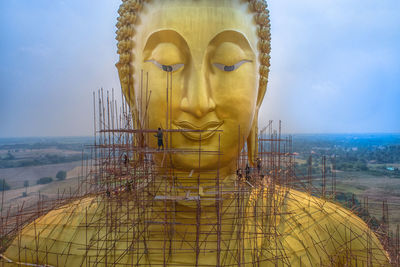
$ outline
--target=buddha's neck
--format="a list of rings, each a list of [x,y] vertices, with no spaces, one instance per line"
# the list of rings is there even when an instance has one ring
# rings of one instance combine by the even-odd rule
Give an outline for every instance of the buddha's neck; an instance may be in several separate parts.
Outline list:
[[[230,164],[215,170],[202,170],[198,171],[197,169],[188,170],[184,170],[175,168],[169,168],[163,172],[163,176],[176,185],[176,186],[193,191],[197,190],[201,190],[201,188],[214,188],[224,186],[234,186],[234,180],[231,176],[235,174],[236,171],[235,164]],[[226,178],[230,177],[230,179]]]
[[[175,178],[170,180],[170,176],[158,177],[159,181],[154,184],[158,189],[154,196],[154,202],[152,208],[155,215],[165,214],[168,221],[173,220],[173,224],[188,225],[192,225],[193,227],[183,227],[187,232],[188,228],[193,228],[194,222],[201,224],[207,225],[217,224],[220,220],[224,221],[226,226],[234,223],[240,213],[246,208],[239,205],[245,205],[252,189],[244,182],[238,181],[234,173],[222,178],[213,185],[203,180],[204,176],[198,175],[197,183],[190,181],[182,185],[183,181],[179,179],[179,174],[174,173]]]
[[[237,226],[241,224],[239,221],[245,217],[244,213],[246,209],[248,201],[248,194],[244,194],[240,196],[236,193],[225,193],[218,196],[203,198],[202,197],[176,200],[168,200],[164,199],[159,201],[155,201],[152,210],[152,217],[157,218],[157,224],[150,227],[152,238],[160,240],[168,239],[178,241],[180,240],[182,236],[186,236],[187,244],[195,245],[196,236],[207,240],[207,242],[217,242],[218,237],[217,232],[218,228],[224,234],[219,237],[223,240],[230,240],[233,233]]]
[[[231,165],[217,170],[210,170],[198,172],[194,170],[190,171],[184,170],[170,169],[157,176],[154,186],[156,188],[155,192],[155,200],[159,201],[164,200],[168,202],[174,202],[184,207],[195,208],[202,207],[205,211],[207,206],[215,206],[218,199],[229,199],[236,192],[237,182],[237,178]]]
[[[196,256],[196,251],[202,251],[202,255],[208,259],[202,259],[212,262],[215,257],[212,256],[219,243],[224,251],[228,251],[231,247],[236,247],[237,239],[235,233],[240,232],[244,224],[245,214],[251,189],[245,182],[237,180],[235,169],[230,166],[219,170],[219,172],[212,171],[199,173],[192,171],[171,170],[159,175],[155,180],[153,194],[151,194],[152,203],[151,210],[146,239],[149,241],[154,240],[165,241],[151,244],[155,251],[166,251],[168,255],[168,260],[172,262],[177,259],[181,262],[194,263]],[[150,253],[147,261],[155,263],[159,261],[160,255]],[[176,248],[186,253],[176,253]]]

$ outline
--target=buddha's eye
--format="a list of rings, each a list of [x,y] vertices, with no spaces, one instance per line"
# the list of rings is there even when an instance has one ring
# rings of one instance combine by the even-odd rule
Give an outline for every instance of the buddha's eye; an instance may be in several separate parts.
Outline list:
[[[214,66],[221,70],[226,72],[230,72],[235,70],[239,68],[239,67],[245,63],[249,62],[253,62],[250,60],[242,60],[233,65],[229,66],[219,63],[213,63]]]
[[[185,65],[181,63],[177,64],[169,65],[165,65],[161,64],[155,60],[147,60],[144,62],[151,62],[155,65],[162,70],[166,72],[173,72],[178,70]]]

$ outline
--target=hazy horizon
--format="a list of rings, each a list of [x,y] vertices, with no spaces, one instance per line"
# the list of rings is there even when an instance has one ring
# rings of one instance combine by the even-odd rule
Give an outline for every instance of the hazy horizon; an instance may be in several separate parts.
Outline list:
[[[400,42],[400,0],[383,0],[378,2],[373,0],[326,0],[283,1],[269,0],[272,29],[272,57],[270,80],[259,118],[260,129],[271,119],[275,121],[282,120],[283,132],[295,134],[400,134]],[[21,0],[0,2],[0,32],[2,36],[0,47],[0,137],[84,137],[93,135],[93,106],[92,92],[102,88],[109,90],[114,89],[120,96],[120,87],[115,64],[118,60],[115,37],[117,12],[121,0],[98,0],[95,4],[91,1],[73,0]]]
[[[368,136],[366,135],[375,136],[382,136],[386,135],[400,137],[400,132],[383,132],[379,133],[375,132],[376,133],[370,132],[350,133],[295,133],[283,132],[280,134],[285,135],[300,136],[304,135],[304,136],[308,135],[315,136],[330,135],[335,136],[333,135],[341,136],[339,135],[348,136]],[[94,135],[73,135],[69,136],[6,136],[0,137],[0,144],[2,140],[17,139],[60,139],[64,138],[67,139],[73,139],[86,138],[84,139],[94,138]],[[97,138],[99,138],[99,135],[97,135]]]

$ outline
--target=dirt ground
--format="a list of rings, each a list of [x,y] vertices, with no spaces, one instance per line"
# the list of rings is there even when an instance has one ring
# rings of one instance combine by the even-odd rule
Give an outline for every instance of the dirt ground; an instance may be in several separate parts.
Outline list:
[[[62,181],[58,181],[56,180],[51,183],[42,185],[36,185],[30,186],[26,188],[21,188],[10,190],[4,191],[0,193],[0,207],[2,207],[2,213],[7,212],[10,207],[14,210],[19,207],[34,204],[38,202],[39,196],[43,199],[55,199],[59,196],[67,196],[72,193],[76,192],[76,191],[81,180],[79,176],[81,172],[81,167],[79,166],[67,172],[67,179]],[[27,194],[24,198],[23,194],[25,191]]]
[[[55,177],[58,171],[62,170],[68,172],[79,166],[83,163],[79,161],[65,163],[55,164],[36,166],[13,168],[0,169],[0,178],[5,179],[12,189],[16,189],[23,188],[24,181],[28,180],[30,186],[35,186],[37,180],[43,177],[52,177],[55,181]]]
[[[387,199],[389,216],[389,225],[391,230],[395,230],[397,224],[400,224],[400,179],[396,178],[391,178],[387,176],[374,176],[367,173],[359,172],[343,172],[338,175],[337,186],[338,191],[354,193],[361,202],[366,197],[368,197],[368,203],[370,214],[374,216],[378,219],[382,219],[382,201]]]

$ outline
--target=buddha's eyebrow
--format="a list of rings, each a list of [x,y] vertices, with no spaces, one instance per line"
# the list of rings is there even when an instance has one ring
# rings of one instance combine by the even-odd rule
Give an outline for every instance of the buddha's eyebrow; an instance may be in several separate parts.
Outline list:
[[[149,59],[151,54],[154,49],[156,49],[159,44],[163,43],[167,43],[172,44],[179,48],[179,52],[182,53],[183,56],[187,56],[189,53],[188,45],[187,44],[183,37],[177,32],[173,30],[162,30],[154,32],[147,38],[143,49],[144,57],[145,59]]]
[[[210,42],[210,44],[214,44],[217,45],[223,42],[229,42],[238,45],[245,53],[249,53],[253,56],[255,55],[254,51],[255,51],[248,40],[245,35],[244,35],[240,32],[233,30],[226,30],[217,34]]]

